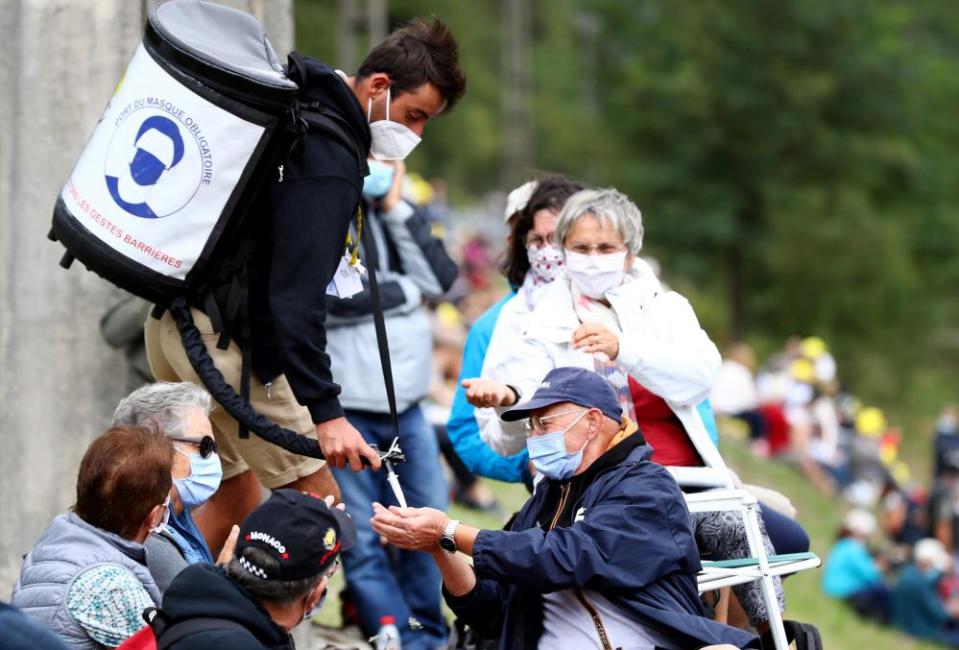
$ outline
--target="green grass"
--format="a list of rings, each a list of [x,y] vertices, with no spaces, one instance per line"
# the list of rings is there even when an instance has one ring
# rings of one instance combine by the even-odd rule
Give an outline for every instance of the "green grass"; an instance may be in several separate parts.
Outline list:
[[[884,650],[925,650],[940,647],[926,643],[919,643],[890,629],[862,621],[843,605],[824,596],[819,586],[822,570],[810,570],[789,578],[786,583],[787,617],[816,624],[821,631],[825,649]],[[798,518],[812,539],[812,550],[825,559],[844,511],[843,505],[816,492],[798,472],[781,462],[756,460],[741,442],[724,440],[722,448],[726,460],[740,475],[744,481],[776,489],[789,497],[798,511]],[[515,512],[527,498],[526,490],[521,486],[489,481],[490,485],[505,512]],[[338,592],[342,589],[342,573],[334,578],[330,598],[315,620],[331,627],[340,625]],[[451,516],[484,528],[498,529],[504,523],[493,516],[453,506]]]
[[[823,595],[820,589],[821,569],[804,572],[789,578],[785,584],[787,603],[786,617],[816,624],[822,635],[825,648],[872,650],[922,650],[941,647],[931,644],[917,642],[890,629],[863,621],[842,604]],[[798,511],[797,518],[810,535],[813,550],[824,560],[831,546],[845,509],[838,500],[829,498],[815,491],[796,470],[780,462],[755,459],[743,443],[723,440],[722,447],[724,458],[740,475],[743,481],[776,489],[789,497]]]

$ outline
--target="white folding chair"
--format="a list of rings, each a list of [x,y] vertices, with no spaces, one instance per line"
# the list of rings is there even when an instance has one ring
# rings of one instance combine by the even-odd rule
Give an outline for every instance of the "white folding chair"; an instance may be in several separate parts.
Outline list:
[[[737,512],[742,516],[751,557],[746,559],[711,561],[702,561],[703,568],[698,577],[699,593],[754,581],[760,582],[769,617],[770,632],[777,650],[788,650],[788,644],[772,578],[817,567],[822,563],[814,553],[768,556],[762,538],[756,498],[746,490],[734,487],[731,472],[724,466],[702,467],[672,467],[668,468],[681,488],[699,488],[704,490],[685,494],[687,506],[691,513],[724,511]]]

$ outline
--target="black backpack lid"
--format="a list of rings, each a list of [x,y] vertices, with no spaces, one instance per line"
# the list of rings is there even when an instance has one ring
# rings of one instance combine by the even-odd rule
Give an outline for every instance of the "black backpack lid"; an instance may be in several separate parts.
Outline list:
[[[204,66],[212,69],[217,77],[226,74],[252,84],[271,94],[277,91],[294,95],[298,86],[284,74],[283,68],[259,21],[250,14],[218,4],[196,0],[174,0],[159,5],[151,12],[148,23],[148,33],[151,29],[163,39]]]

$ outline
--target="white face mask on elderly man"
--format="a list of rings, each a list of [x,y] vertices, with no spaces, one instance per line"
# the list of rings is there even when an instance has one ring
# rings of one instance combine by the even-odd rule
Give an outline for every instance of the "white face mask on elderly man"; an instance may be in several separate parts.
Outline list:
[[[387,87],[386,104],[386,119],[370,122],[371,138],[370,154],[377,160],[404,160],[420,142],[421,138],[403,124],[390,120],[391,91]],[[367,120],[371,120],[372,108],[372,97],[368,102],[368,109]]]
[[[566,272],[570,279],[585,295],[598,300],[603,298],[605,294],[621,284],[625,274],[625,263],[627,252],[623,251],[607,254],[590,255],[578,253],[565,249]]]

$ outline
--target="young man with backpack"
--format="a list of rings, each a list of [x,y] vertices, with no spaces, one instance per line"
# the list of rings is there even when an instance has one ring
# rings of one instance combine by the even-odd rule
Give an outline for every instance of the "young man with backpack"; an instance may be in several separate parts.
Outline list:
[[[338,569],[340,554],[355,542],[355,531],[351,519],[341,507],[332,507],[332,498],[321,499],[317,496],[291,490],[278,490],[241,523],[235,555],[225,569],[204,564],[192,565],[177,576],[164,595],[161,611],[147,613],[151,629],[140,632],[123,646],[124,650],[238,650],[289,649],[293,647],[290,631],[320,608],[326,598],[328,581]]]
[[[457,43],[441,21],[416,19],[394,32],[370,53],[352,77],[317,61],[291,56],[290,78],[301,86],[300,100],[346,136],[334,138],[325,130],[309,130],[291,146],[262,189],[253,213],[252,251],[247,269],[249,342],[244,351],[234,338],[226,349],[218,348],[218,329],[208,313],[194,308],[191,313],[215,366],[234,387],[240,386],[244,354],[250,355],[250,403],[260,413],[278,425],[317,439],[327,461],[335,467],[360,471],[365,463],[378,470],[380,457],[343,415],[326,350],[326,290],[341,263],[345,270],[350,223],[357,224],[367,154],[379,159],[403,159],[418,143],[427,122],[449,111],[465,92],[465,79],[459,68]],[[260,484],[270,489],[289,488],[323,494],[338,492],[323,460],[294,455],[257,437],[238,437],[238,423],[220,408],[211,417],[223,467],[223,480],[217,493],[195,517],[214,552],[222,545],[234,523],[244,518],[260,501]],[[187,357],[171,313],[166,312],[160,320],[148,319],[145,336],[150,364],[158,380],[200,382]],[[219,296],[220,308],[229,311],[228,300]]]

